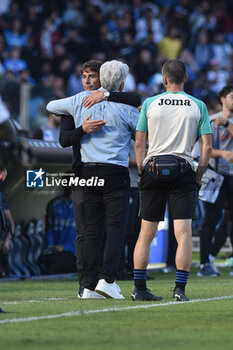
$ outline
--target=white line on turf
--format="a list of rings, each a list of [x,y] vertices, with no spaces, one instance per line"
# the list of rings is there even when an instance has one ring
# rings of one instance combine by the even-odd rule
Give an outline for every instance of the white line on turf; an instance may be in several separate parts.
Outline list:
[[[141,309],[145,309],[155,307],[160,307],[178,305],[188,305],[191,303],[196,303],[212,301],[228,299],[233,299],[233,295],[229,295],[231,296],[224,296],[211,298],[190,300],[189,302],[174,302],[145,304],[126,307],[112,308],[108,308],[93,310],[89,310],[77,311],[59,314],[39,316],[39,317],[15,318],[10,319],[0,320],[0,324],[13,323],[17,323],[35,321],[49,319],[53,319],[65,317],[72,317],[76,316],[94,314],[111,312],[126,311]]]
[[[1,304],[8,305],[13,305],[25,303],[39,303],[49,301],[64,301],[69,299],[67,298],[40,298],[42,299],[28,300],[22,300],[10,302],[4,302]]]

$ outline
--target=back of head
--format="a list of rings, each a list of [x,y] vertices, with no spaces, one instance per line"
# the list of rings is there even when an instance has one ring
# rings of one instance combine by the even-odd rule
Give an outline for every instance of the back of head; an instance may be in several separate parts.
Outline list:
[[[181,60],[177,59],[173,59],[169,60],[163,65],[162,70],[162,75],[166,77],[170,84],[181,84],[184,82],[186,74],[186,69],[184,64]]]
[[[113,61],[108,61],[103,64],[100,69],[100,78],[101,86],[107,90],[110,91],[119,90],[125,81],[129,71],[129,67],[125,64],[121,62],[116,60],[111,60]]]

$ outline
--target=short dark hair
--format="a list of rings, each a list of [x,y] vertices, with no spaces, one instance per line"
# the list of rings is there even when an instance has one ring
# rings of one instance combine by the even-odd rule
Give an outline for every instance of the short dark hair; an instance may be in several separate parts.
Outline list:
[[[170,83],[176,84],[180,84],[184,82],[186,73],[186,69],[185,65],[181,60],[177,59],[173,59],[166,61],[162,68],[162,75],[166,77]]]
[[[88,69],[90,69],[92,71],[99,73],[100,68],[103,63],[102,61],[96,60],[90,60],[86,62],[82,65],[81,69],[81,73],[82,75],[84,71]]]
[[[229,93],[233,92],[233,85],[229,85],[225,86],[220,92],[219,94],[219,98],[220,100],[222,96],[223,97],[225,98]],[[221,104],[221,99],[220,102]]]

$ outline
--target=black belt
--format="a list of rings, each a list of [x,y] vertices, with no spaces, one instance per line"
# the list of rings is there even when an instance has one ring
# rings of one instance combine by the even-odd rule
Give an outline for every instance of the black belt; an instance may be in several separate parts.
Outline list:
[[[115,167],[124,169],[128,169],[127,168],[121,165],[106,163],[105,163],[89,162],[88,163],[84,163],[84,167],[87,166],[98,166],[103,167],[101,166],[106,167]]]

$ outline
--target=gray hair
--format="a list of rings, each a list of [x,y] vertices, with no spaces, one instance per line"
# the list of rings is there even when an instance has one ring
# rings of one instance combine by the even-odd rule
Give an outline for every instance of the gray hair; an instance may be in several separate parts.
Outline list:
[[[128,74],[129,71],[129,67],[125,64],[121,62],[116,60],[111,60],[113,61],[108,61],[103,64],[100,69],[100,78],[101,86],[105,89],[109,91],[119,90],[122,83],[124,83]]]

